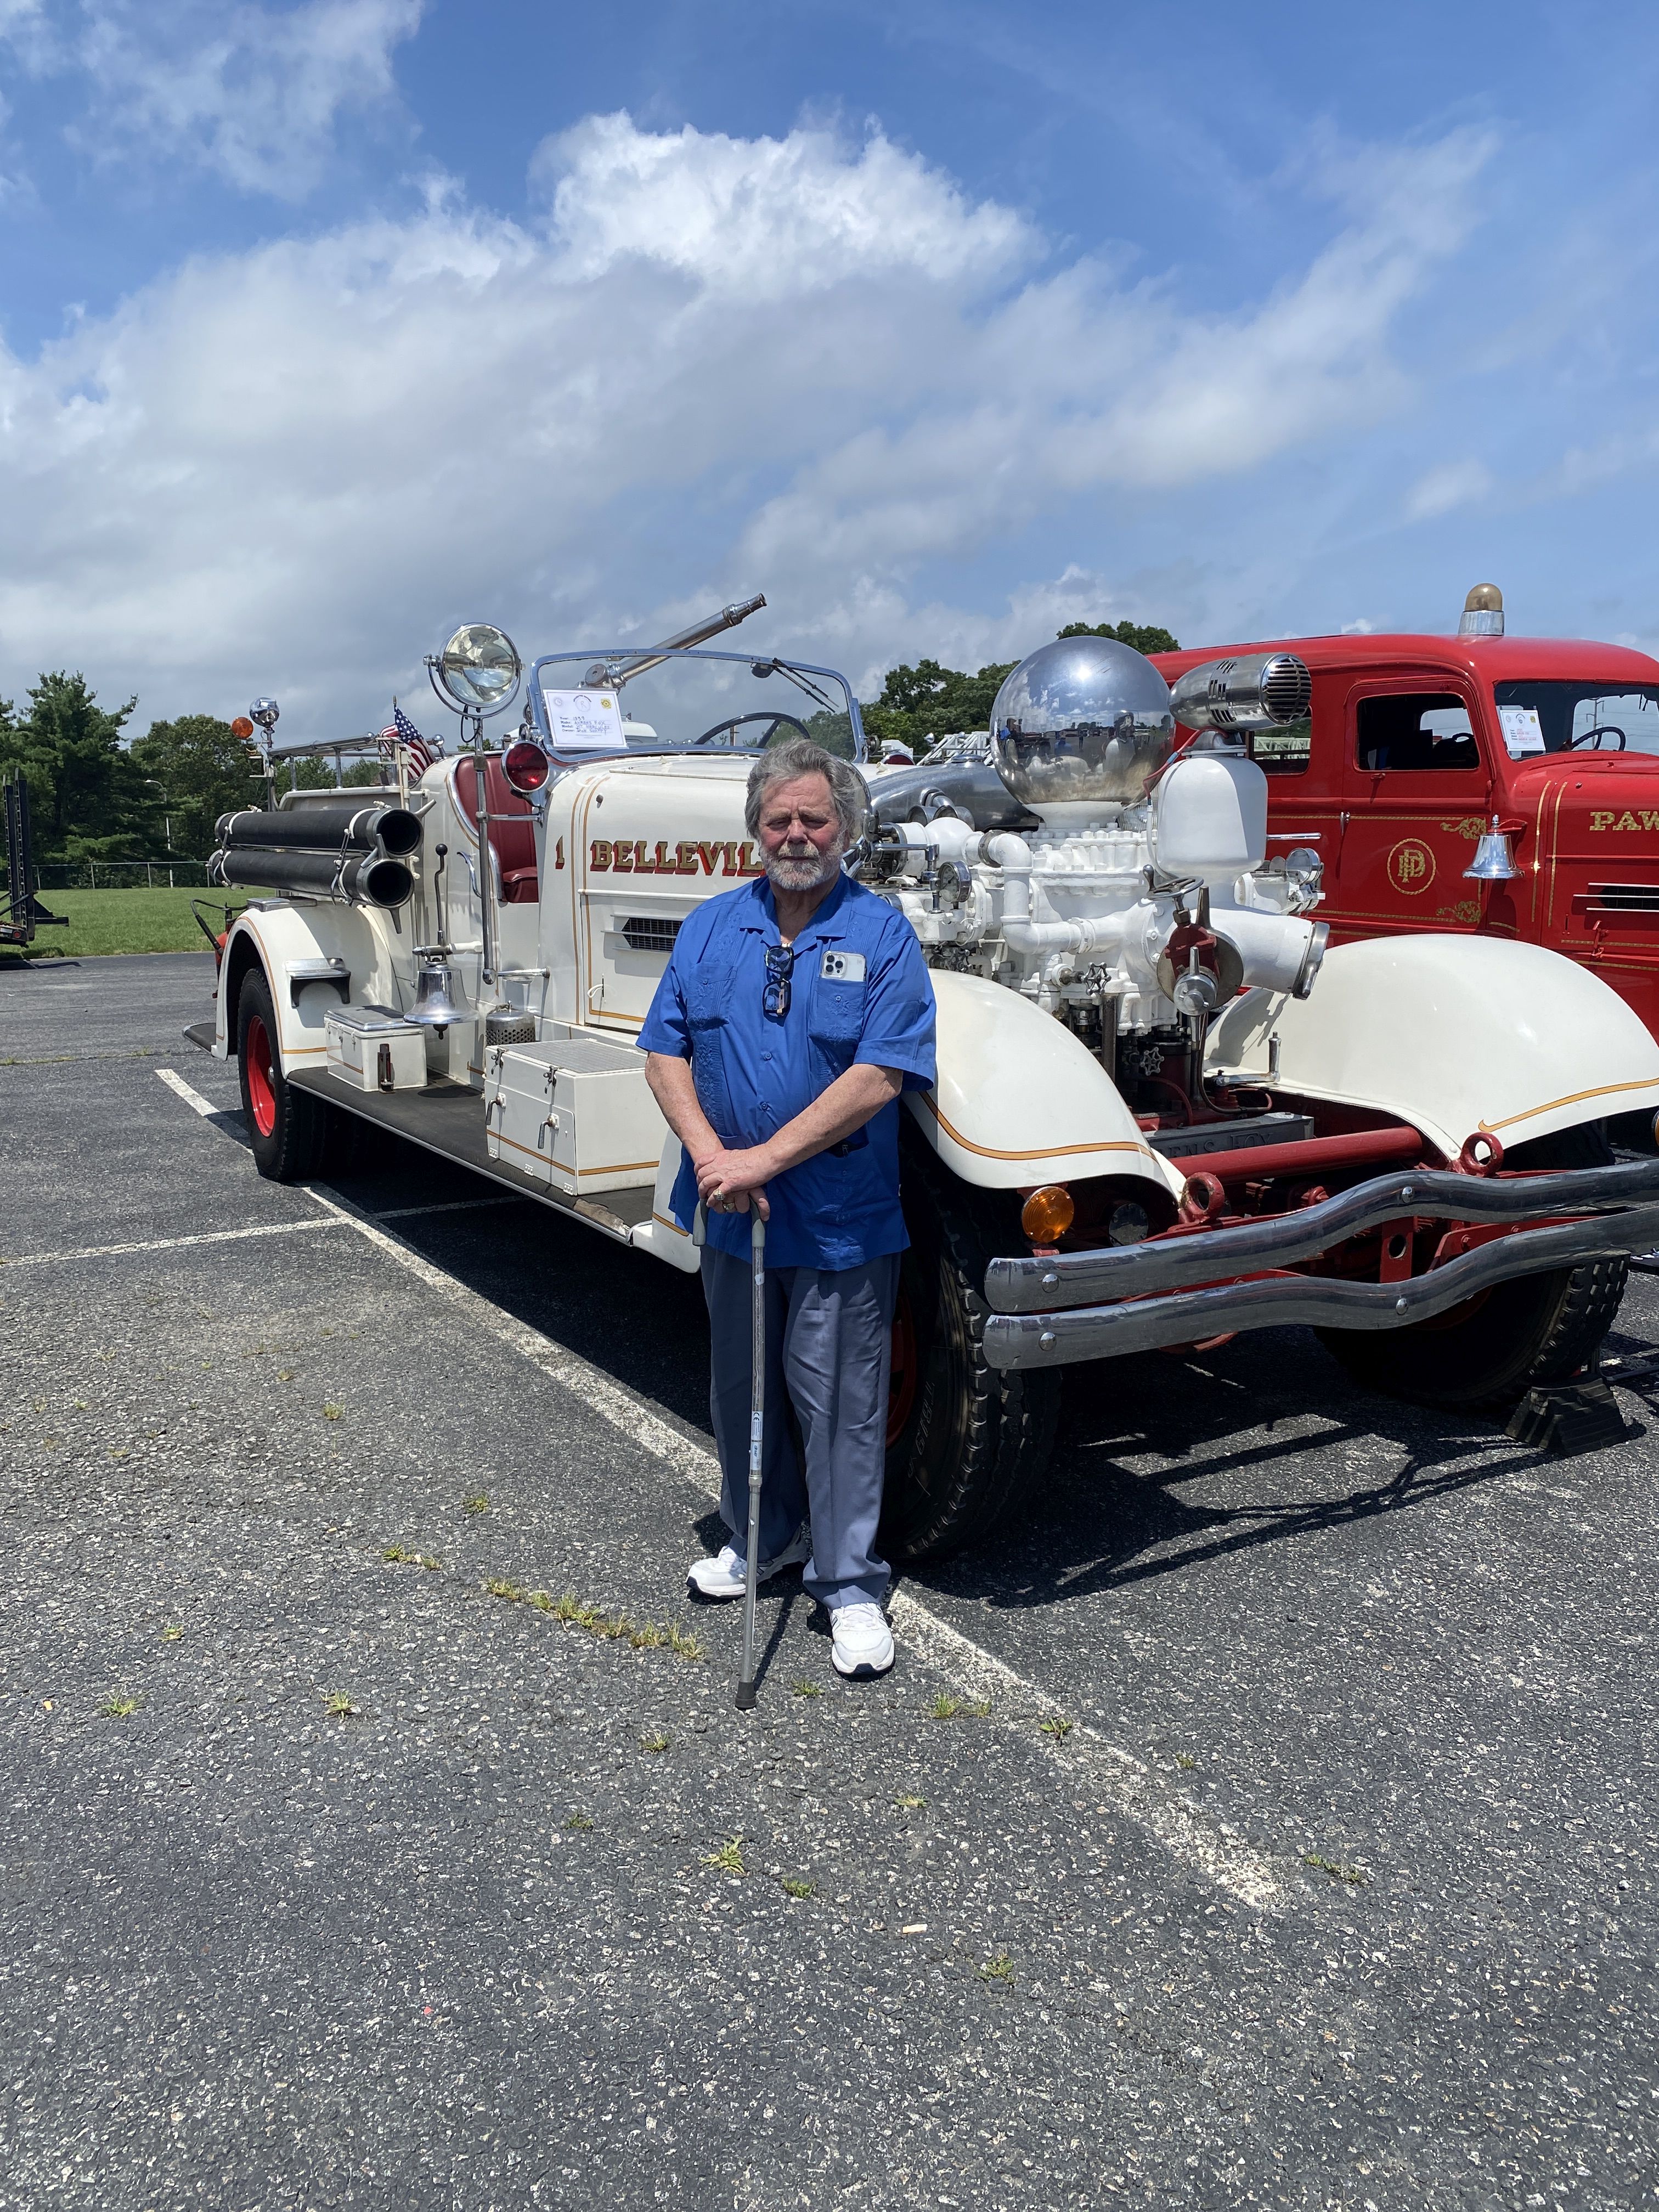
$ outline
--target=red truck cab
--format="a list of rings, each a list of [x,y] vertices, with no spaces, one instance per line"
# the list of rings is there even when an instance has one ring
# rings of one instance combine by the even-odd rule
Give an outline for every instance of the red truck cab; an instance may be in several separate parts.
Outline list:
[[[1300,656],[1312,676],[1309,719],[1249,740],[1269,782],[1269,856],[1310,847],[1324,863],[1322,905],[1334,942],[1409,932],[1479,933],[1528,939],[1592,967],[1659,1036],[1659,660],[1633,649],[1587,641],[1504,636],[1498,594],[1481,586],[1469,601],[1498,608],[1472,625],[1500,635],[1342,635],[1180,651],[1154,657],[1168,680],[1220,655],[1281,650]],[[1495,817],[1518,870],[1511,880],[1473,880],[1466,872]]]

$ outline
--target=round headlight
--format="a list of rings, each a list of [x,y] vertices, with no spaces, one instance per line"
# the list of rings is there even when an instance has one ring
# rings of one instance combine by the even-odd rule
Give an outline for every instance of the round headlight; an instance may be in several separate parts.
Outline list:
[[[545,788],[550,775],[550,760],[539,744],[522,737],[507,746],[502,756],[502,771],[510,787],[520,795],[532,796]]]
[[[435,672],[440,684],[455,707],[490,713],[505,707],[517,690],[522,665],[510,638],[491,625],[469,624],[456,629],[437,659]]]

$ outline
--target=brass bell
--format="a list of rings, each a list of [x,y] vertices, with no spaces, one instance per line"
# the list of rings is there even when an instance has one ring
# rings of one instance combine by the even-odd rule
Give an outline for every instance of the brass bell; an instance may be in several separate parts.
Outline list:
[[[465,1018],[465,1011],[455,1004],[453,995],[453,978],[447,963],[433,961],[422,963],[417,977],[416,1000],[410,1018],[416,1023],[431,1028],[441,1036],[448,1025]]]
[[[1498,816],[1491,817],[1490,828],[1480,836],[1471,866],[1463,872],[1465,878],[1486,881],[1508,881],[1518,878],[1522,872],[1516,864],[1511,848],[1510,833],[1500,830]]]

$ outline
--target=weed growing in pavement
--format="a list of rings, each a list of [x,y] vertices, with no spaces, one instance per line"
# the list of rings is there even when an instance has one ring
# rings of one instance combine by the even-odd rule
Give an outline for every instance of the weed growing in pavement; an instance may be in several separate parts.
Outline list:
[[[283,1369],[278,1370],[277,1379],[285,1382],[295,1379],[296,1370],[289,1369]]]
[[[1198,1762],[1194,1756],[1185,1752],[1176,1755],[1176,1764],[1178,1768],[1189,1771],[1196,1768]]]
[[[989,1717],[991,1711],[990,1701],[965,1702],[943,1693],[936,1698],[930,1710],[932,1718],[947,1720],[960,1717],[981,1718]]]
[[[650,1753],[660,1753],[665,1752],[671,1747],[671,1739],[665,1734],[659,1732],[641,1736],[640,1740],[641,1748]]]
[[[595,1825],[593,1820],[585,1814],[579,1812],[568,1816],[563,1825],[567,1830],[581,1831],[592,1830]]]
[[[923,1809],[926,1804],[925,1797],[920,1795],[896,1794],[894,1803],[901,1809],[910,1810]]]
[[[143,1703],[142,1697],[123,1692],[116,1692],[112,1695],[100,1709],[102,1715],[108,1717],[123,1718],[131,1717],[140,1710]]]
[[[702,1863],[713,1869],[741,1876],[746,1870],[741,1854],[742,1837],[733,1836],[702,1858]]]
[[[781,1887],[791,1899],[804,1899],[814,1894],[816,1885],[811,1881],[784,1877],[781,1881]]]
[[[443,1563],[440,1558],[409,1550],[399,1544],[383,1547],[381,1558],[389,1563],[409,1564],[429,1571],[441,1571]]]
[[[331,1401],[325,1401],[322,1409],[325,1418],[331,1422],[340,1420],[343,1413],[343,1407]]]
[[[1057,1741],[1063,1741],[1076,1724],[1069,1719],[1056,1716],[1052,1716],[1042,1720],[1039,1724],[1041,1731]]]
[[[976,1969],[981,1978],[988,1981],[1012,1982],[1015,1973],[1014,1966],[1009,1954],[1005,1950]]]
[[[161,1630],[161,1640],[171,1643],[179,1640],[185,1633],[182,1626],[178,1624],[168,1624]]]
[[[360,1711],[348,1694],[338,1691],[324,1692],[326,1713],[329,1717],[340,1718],[356,1717]]]
[[[510,1602],[525,1603],[558,1620],[563,1626],[580,1627],[600,1640],[625,1641],[638,1650],[665,1649],[687,1660],[702,1660],[705,1648],[675,1623],[635,1623],[625,1615],[607,1615],[596,1606],[580,1601],[569,1591],[555,1599],[545,1590],[531,1590],[504,1578],[489,1578],[483,1585],[488,1594]]]
[[[823,1695],[822,1686],[810,1680],[803,1678],[793,1681],[791,1686],[793,1694],[804,1698],[817,1698]]]
[[[480,1492],[470,1495],[462,1501],[462,1510],[470,1515],[477,1515],[489,1511],[491,1504],[486,1492]]]
[[[1363,1871],[1356,1868],[1342,1864],[1318,1853],[1310,1852],[1304,1854],[1304,1863],[1327,1872],[1331,1877],[1352,1885],[1363,1885],[1368,1879]]]

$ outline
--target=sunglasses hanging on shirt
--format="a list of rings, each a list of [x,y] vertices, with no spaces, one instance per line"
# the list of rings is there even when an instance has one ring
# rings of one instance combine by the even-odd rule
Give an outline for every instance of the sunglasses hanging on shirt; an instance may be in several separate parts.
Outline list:
[[[765,980],[763,994],[763,1012],[767,1018],[781,1020],[787,1015],[791,1001],[791,975],[795,957],[795,946],[779,945],[764,947]]]

